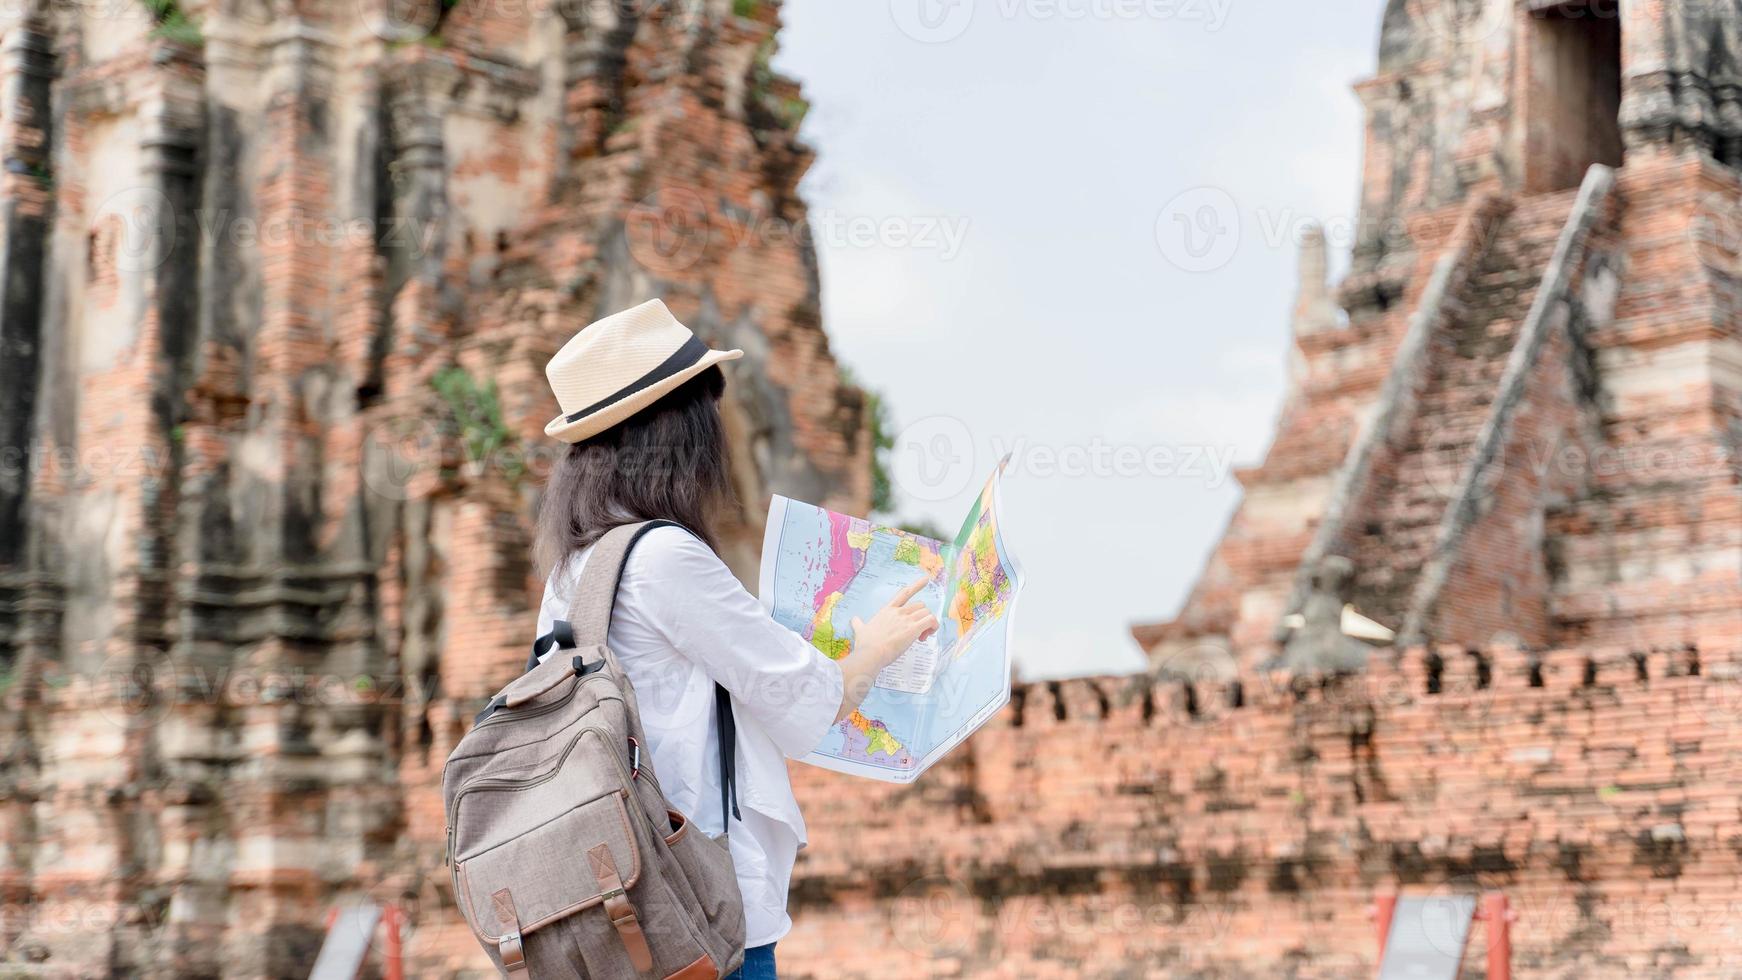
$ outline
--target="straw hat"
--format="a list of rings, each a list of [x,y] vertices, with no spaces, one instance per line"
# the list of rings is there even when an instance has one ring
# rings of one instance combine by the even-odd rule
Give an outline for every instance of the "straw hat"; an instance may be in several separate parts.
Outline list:
[[[598,321],[578,332],[551,360],[546,368],[547,379],[563,412],[545,426],[546,435],[575,444],[619,424],[713,365],[742,357],[742,350],[713,351],[672,315],[662,301],[654,300]]]

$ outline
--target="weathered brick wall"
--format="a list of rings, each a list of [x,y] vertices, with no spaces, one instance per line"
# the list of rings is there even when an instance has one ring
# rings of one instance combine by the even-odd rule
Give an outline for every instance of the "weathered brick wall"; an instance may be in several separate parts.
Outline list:
[[[1589,332],[1602,399],[1601,444],[1586,458],[1565,459],[1591,491],[1549,512],[1549,563],[1554,579],[1553,609],[1565,642],[1651,646],[1696,642],[1734,647],[1742,625],[1742,431],[1735,423],[1742,398],[1742,376],[1731,365],[1742,357],[1742,325],[1736,306],[1742,248],[1742,182],[1735,171],[1698,156],[1640,153],[1617,175],[1624,209],[1618,253],[1619,290],[1613,319]]]
[[[797,186],[812,158],[795,133],[804,105],[796,85],[769,69],[780,14],[777,3],[523,4],[332,2],[269,11],[243,3],[183,3],[188,24],[155,24],[147,6],[20,6],[0,12],[0,135],[8,162],[0,205],[0,929],[0,968],[50,975],[304,977],[330,906],[365,896],[412,909],[412,962],[421,975],[480,963],[470,935],[452,932],[437,781],[441,763],[482,700],[523,664],[540,585],[530,560],[530,519],[553,447],[541,434],[556,407],[541,377],[544,360],[589,320],[657,295],[711,344],[743,347],[724,402],[742,508],[725,516],[728,559],[748,573],[771,491],[863,512],[871,489],[861,392],[843,381],[821,326],[820,285]]]
[[[1426,650],[1377,657],[1369,676],[1295,692],[1283,681],[1245,674],[1242,707],[1231,707],[1223,683],[1199,683],[1189,703],[1180,685],[1108,677],[1020,687],[1013,705],[915,786],[893,789],[794,766],[812,837],[794,880],[796,931],[781,946],[783,973],[804,977],[966,976],[1031,977],[1369,977],[1377,942],[1367,911],[1376,894],[1505,890],[1519,916],[1511,931],[1518,977],[1734,977],[1742,967],[1742,860],[1737,831],[1742,661],[1737,650],[1631,656],[1624,649],[1443,651],[1438,693],[1430,693]]]

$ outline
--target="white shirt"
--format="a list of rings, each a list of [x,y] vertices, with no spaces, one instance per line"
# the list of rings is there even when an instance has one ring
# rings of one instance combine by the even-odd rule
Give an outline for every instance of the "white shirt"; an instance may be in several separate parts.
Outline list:
[[[621,578],[607,641],[633,685],[656,777],[670,804],[712,837],[722,832],[718,743],[713,713],[716,681],[731,693],[736,727],[736,782],[742,822],[735,821],[728,839],[746,912],[746,947],[764,946],[785,936],[791,926],[785,903],[796,851],[806,843],[806,827],[789,783],[785,759],[802,757],[817,746],[836,720],[844,684],[839,666],[798,635],[774,622],[708,546],[680,527],[659,527],[645,534],[633,550]],[[570,598],[591,548],[557,569],[546,584],[536,635],[548,633],[554,620],[567,619]]]

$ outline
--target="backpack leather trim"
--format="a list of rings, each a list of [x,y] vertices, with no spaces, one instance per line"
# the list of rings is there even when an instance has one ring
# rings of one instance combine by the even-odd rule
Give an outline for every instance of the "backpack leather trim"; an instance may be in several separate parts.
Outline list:
[[[643,973],[653,968],[653,958],[633,904],[629,899],[623,882],[607,845],[601,844],[587,851],[589,862],[598,882],[607,915],[623,943],[632,965]]]
[[[504,936],[498,943],[498,953],[508,976],[513,980],[524,980],[530,976],[525,963],[523,940],[517,913],[510,889],[503,888],[492,895],[492,900],[499,921],[505,931]]]
[[[640,879],[641,863],[640,847],[631,825],[626,803],[626,791],[618,791],[571,809],[565,816],[606,799],[614,799],[632,860],[629,872],[621,887],[625,890],[635,885]],[[481,940],[492,945],[499,943],[507,935],[489,935],[484,929],[485,917],[478,915],[468,870],[481,854],[472,856],[457,865],[457,878],[461,892],[457,899],[464,903],[465,919],[478,925],[474,930]],[[527,935],[556,921],[605,903],[605,894],[595,894],[587,898],[540,917],[536,921],[522,923],[519,930],[521,935]],[[578,869],[585,855],[577,855],[575,861]],[[591,881],[591,876],[577,875],[580,880]]]
[[[705,954],[695,961],[677,972],[669,975],[665,980],[716,980],[720,975],[717,968],[709,957]]]
[[[679,811],[667,809],[668,822],[676,825],[677,829],[662,838],[668,846],[677,844],[686,834],[691,822]]]

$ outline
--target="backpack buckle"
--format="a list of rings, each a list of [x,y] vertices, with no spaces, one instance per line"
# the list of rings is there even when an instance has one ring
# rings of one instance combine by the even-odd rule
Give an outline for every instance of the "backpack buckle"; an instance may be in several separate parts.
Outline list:
[[[492,896],[498,919],[504,929],[504,933],[497,943],[497,950],[505,972],[512,980],[525,980],[530,975],[526,966],[521,924],[509,889],[501,889]]]
[[[631,735],[628,739],[631,749],[631,780],[637,780],[639,776],[641,757],[641,749],[639,741]]]

